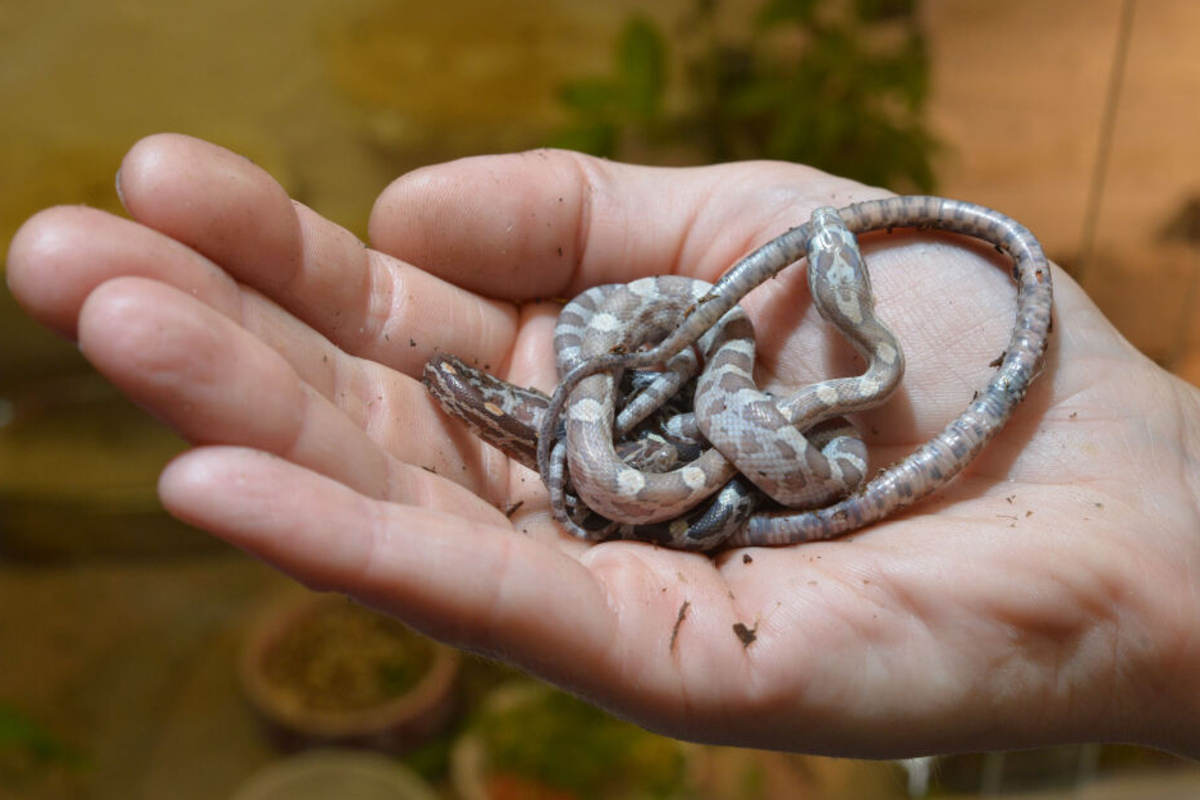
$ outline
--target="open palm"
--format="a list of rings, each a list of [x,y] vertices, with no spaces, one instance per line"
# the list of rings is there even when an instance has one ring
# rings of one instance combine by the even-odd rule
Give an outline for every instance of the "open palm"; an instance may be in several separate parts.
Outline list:
[[[1133,352],[1071,280],[1056,271],[1055,331],[1044,374],[1007,428],[951,488],[904,515],[842,540],[784,548],[732,550],[711,558],[626,541],[587,546],[556,531],[538,477],[474,440],[427,397],[418,376],[431,353],[447,351],[518,384],[551,389],[556,379],[549,344],[558,302],[590,286],[669,272],[713,280],[744,253],[802,221],[819,205],[839,206],[882,193],[796,165],[753,163],[684,170],[633,168],[561,151],[463,160],[411,173],[384,191],[371,218],[372,248],[288,197],[267,174],[239,156],[184,136],[156,136],[139,143],[126,158],[119,184],[133,222],[83,208],[52,208],[29,221],[13,242],[7,280],[22,304],[44,324],[79,341],[85,355],[126,393],[198,446],[167,467],[159,491],[170,512],[267,560],[311,586],[347,592],[438,638],[515,663],[653,729],[683,738],[846,755],[891,756],[1089,740],[1131,740],[1197,753],[1200,599],[1190,581],[1200,564],[1196,493],[1197,393]],[[959,413],[986,380],[1011,331],[1015,294],[1004,260],[985,247],[949,237],[898,233],[864,239],[879,311],[904,345],[909,368],[898,397],[860,421],[879,467],[903,457]],[[855,356],[819,323],[799,265],[752,293],[744,303],[758,328],[762,381],[776,389],[862,369]]]

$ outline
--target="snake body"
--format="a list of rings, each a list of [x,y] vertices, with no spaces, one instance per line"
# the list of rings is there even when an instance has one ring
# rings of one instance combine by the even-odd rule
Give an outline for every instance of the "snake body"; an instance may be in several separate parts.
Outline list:
[[[933,197],[899,197],[816,211],[811,221],[787,232],[738,261],[713,287],[691,283],[686,291],[667,290],[664,278],[606,289],[563,311],[561,338],[577,351],[572,359],[558,358],[562,379],[551,398],[539,397],[535,415],[519,400],[445,399],[434,360],[426,369],[426,383],[450,413],[465,418],[522,463],[536,465],[550,489],[555,516],[570,532],[590,537],[631,536],[691,550],[733,545],[784,544],[834,537],[871,523],[931,493],[958,474],[1006,422],[1040,368],[1050,327],[1052,298],[1049,266],[1036,239],[1022,226],[998,212],[968,203]],[[1019,304],[1013,334],[995,377],[958,418],[907,458],[861,483],[866,471],[865,450],[836,418],[880,404],[894,391],[904,367],[899,345],[874,314],[869,281],[853,235],[901,227],[936,228],[981,238],[1013,257]],[[827,381],[778,401],[753,387],[753,333],[736,304],[752,289],[806,255],[810,285],[817,308],[861,353],[870,365],[864,375]],[[704,370],[696,384],[695,423],[714,446],[682,466],[660,469],[654,457],[631,457],[612,442],[628,434],[692,373],[675,365],[704,361]],[[621,370],[664,370],[667,377],[614,418]],[[756,509],[759,489],[790,508]],[[504,382],[465,373],[472,387],[495,381],[490,389],[503,392]],[[601,523],[580,524],[576,517],[581,506],[601,516]],[[715,493],[717,497],[700,510],[688,510]],[[591,305],[587,322],[574,312]],[[501,415],[480,413],[489,406]]]
[[[757,505],[751,484],[735,479],[736,469],[700,435],[691,415],[672,408],[670,403],[699,370],[703,353],[726,329],[726,323],[750,323],[738,307],[694,347],[683,350],[660,371],[635,374],[630,382],[634,388],[615,415],[609,376],[597,377],[606,385],[597,392],[608,416],[582,424],[578,418],[564,427],[578,438],[574,445],[586,453],[571,491],[590,492],[601,500],[582,500],[568,491],[566,444],[559,447],[550,472],[551,504],[555,518],[569,533],[589,539],[632,538],[694,549],[707,549],[739,529]],[[555,333],[556,359],[560,374],[585,361],[598,340],[597,333],[657,335],[672,326],[678,315],[710,289],[712,284],[676,276],[663,276],[621,285],[594,286],[573,300],[561,311]],[[464,421],[475,434],[524,465],[536,470],[535,437],[550,398],[534,389],[522,389],[469,366],[451,355],[437,354],[427,363],[422,380],[445,411]],[[623,514],[604,505],[606,487],[629,487],[635,480],[643,491],[616,498],[618,505],[635,506],[643,494],[642,513]],[[674,506],[663,513],[664,498]]]
[[[623,463],[614,450],[616,391],[614,374],[602,373],[583,380],[576,391],[565,422],[567,460],[574,489],[590,508],[610,520],[625,524],[652,523],[675,518],[714,493],[737,474],[735,468],[716,448],[706,448],[696,459],[662,474],[639,470]],[[648,341],[660,339],[673,330],[682,314],[712,287],[677,276],[662,276],[609,287],[603,301],[587,321],[579,356],[584,362],[617,349],[631,350]],[[731,320],[748,321],[739,308],[734,307],[697,341],[697,347],[707,360],[711,355],[706,344],[722,332]]]
[[[702,433],[770,498],[789,508],[812,508],[843,497],[864,479],[867,468],[866,447],[856,435],[836,437],[822,448],[812,446],[804,431],[843,414],[867,410],[884,402],[898,387],[904,367],[901,349],[893,334],[875,315],[869,278],[855,240],[833,208],[819,208],[814,212],[807,250],[812,255],[808,273],[812,297],[822,317],[848,338],[869,365],[864,375],[825,381],[803,388],[781,402],[757,389],[752,373],[755,353],[752,330],[722,342],[697,385],[696,421]]]

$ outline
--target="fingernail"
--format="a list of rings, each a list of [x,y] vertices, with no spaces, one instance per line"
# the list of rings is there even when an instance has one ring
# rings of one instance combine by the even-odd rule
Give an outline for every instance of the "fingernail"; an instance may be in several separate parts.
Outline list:
[[[125,208],[128,212],[128,208],[125,202],[121,186],[121,172],[122,168],[119,168],[116,173],[115,182],[115,188],[118,199],[124,209]]]

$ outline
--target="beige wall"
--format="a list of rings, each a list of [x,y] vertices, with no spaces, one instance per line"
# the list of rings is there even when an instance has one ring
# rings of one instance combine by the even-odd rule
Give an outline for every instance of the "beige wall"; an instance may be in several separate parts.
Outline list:
[[[1125,0],[927,0],[924,10],[932,47],[935,79],[930,121],[953,149],[941,164],[942,192],[1002,208],[1025,222],[1041,237],[1051,257],[1071,265],[1078,262]],[[1089,265],[1084,265],[1083,284],[1130,339],[1151,356],[1200,382],[1200,328],[1192,286],[1200,266],[1200,243],[1189,246],[1161,241],[1160,230],[1200,188],[1200,4],[1189,0],[1138,0],[1134,5],[1125,67]]]

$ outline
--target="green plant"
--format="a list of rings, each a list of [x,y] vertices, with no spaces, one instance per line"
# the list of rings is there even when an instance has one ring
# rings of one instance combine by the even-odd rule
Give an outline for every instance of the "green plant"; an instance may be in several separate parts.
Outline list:
[[[581,800],[599,800],[610,797],[658,799],[678,797],[686,790],[685,763],[683,752],[677,743],[615,719],[600,710],[560,691],[534,689],[527,701],[499,711],[485,711],[475,722],[475,730],[487,745],[492,773],[526,778]]]
[[[560,100],[576,120],[553,136],[553,145],[607,157],[615,156],[621,148],[622,139],[643,134],[664,124],[663,101],[666,79],[666,44],[663,36],[656,26],[644,17],[634,16],[625,23],[616,43],[613,74],[609,77],[580,79],[567,84],[560,90]]]
[[[8,756],[0,764],[11,760],[27,766],[38,764],[57,763],[78,766],[83,763],[83,757],[78,751],[62,742],[40,723],[23,713],[0,702],[0,756]]]
[[[871,184],[931,192],[935,182],[930,158],[938,145],[923,123],[922,113],[928,92],[928,62],[924,38],[916,19],[915,0],[766,0],[745,34],[729,33],[717,0],[697,0],[691,16],[673,42],[682,54],[683,87],[669,92],[667,36],[648,18],[634,16],[625,23],[615,47],[615,64],[610,76],[573,81],[562,88],[560,98],[573,121],[553,137],[553,144],[608,157],[621,157],[631,150],[648,149],[672,158],[682,151],[702,161],[766,158],[802,162]]]

